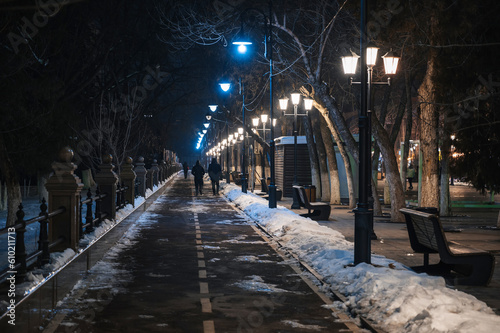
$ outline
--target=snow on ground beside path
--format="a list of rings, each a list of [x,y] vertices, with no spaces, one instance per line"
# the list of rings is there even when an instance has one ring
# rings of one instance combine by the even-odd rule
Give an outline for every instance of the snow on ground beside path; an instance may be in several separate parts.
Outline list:
[[[52,253],[50,263],[40,268],[28,273],[27,277],[25,282],[16,286],[16,295],[27,295],[47,280],[51,278],[59,268],[63,267],[64,265],[75,257],[76,252],[71,249],[66,249],[65,251]],[[114,227],[122,221],[134,211],[145,201],[145,197],[139,197],[134,200],[134,207],[130,204],[117,211],[115,220],[106,219],[90,233],[85,234],[83,238],[80,240],[78,252],[80,253],[84,251],[98,240]],[[0,313],[2,313],[5,309],[3,302],[0,306]],[[164,186],[166,182],[162,182],[160,186]],[[154,189],[156,191],[160,188],[155,186]],[[151,207],[155,207],[156,203],[153,203]],[[153,193],[155,193],[150,191],[149,196]]]
[[[346,240],[342,234],[327,227],[321,226],[313,220],[301,216],[281,206],[276,209],[269,209],[267,200],[250,193],[244,194],[239,187],[231,184],[224,184],[221,192],[241,209],[252,219],[261,225],[271,234],[279,239],[282,245],[305,261],[322,275],[331,288],[338,291],[349,299],[345,305],[337,301],[332,305],[356,315],[361,315],[371,320],[388,332],[442,332],[473,333],[497,331],[500,324],[500,318],[483,302],[470,295],[447,287],[443,278],[420,274],[406,269],[404,265],[379,255],[372,255],[372,265],[362,263],[356,266],[346,266],[354,262],[354,250],[353,243]]]

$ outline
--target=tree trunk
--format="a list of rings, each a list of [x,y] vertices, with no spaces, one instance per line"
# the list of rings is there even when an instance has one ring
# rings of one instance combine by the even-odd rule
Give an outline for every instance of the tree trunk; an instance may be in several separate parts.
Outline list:
[[[401,180],[404,185],[402,189],[406,190],[406,175],[408,163],[407,162],[410,147],[409,146],[411,136],[413,121],[413,113],[411,97],[411,84],[410,75],[407,73],[405,73],[405,82],[407,98],[406,116],[406,121],[404,141],[404,146],[401,159],[402,163],[401,169],[402,171],[401,176]]]
[[[317,124],[319,127],[322,138],[325,145],[325,148],[328,161],[330,186],[330,204],[334,204],[339,205],[341,204],[340,183],[338,167],[334,143],[332,137],[331,131],[329,130],[325,120],[323,117],[319,116],[317,120]]]
[[[40,202],[44,198],[47,202],[48,200],[48,192],[46,188],[45,189],[45,185],[50,175],[50,173],[45,173],[41,171],[37,172],[37,185],[38,191],[37,191]]]
[[[353,174],[349,157],[348,153],[334,123],[328,115],[330,112],[323,106],[318,104],[314,106],[319,110],[327,124],[334,139],[337,144],[340,153],[344,163],[346,173],[347,181],[349,196],[349,208],[354,209],[356,206],[356,198],[354,186],[354,181]]]
[[[0,169],[5,178],[5,182],[7,189],[7,201],[8,211],[7,215],[6,226],[11,226],[15,224],[16,218],[16,213],[18,209],[19,205],[22,202],[21,189],[19,181],[18,173],[9,156],[6,148],[6,144],[4,140],[3,135],[0,134]]]
[[[0,180],[0,211],[7,210],[7,196],[6,187],[4,182]]]
[[[388,205],[391,204],[390,191],[390,187],[386,177],[384,184],[384,204]]]
[[[335,130],[336,134],[342,141],[337,141],[334,135],[336,142],[344,142],[348,150],[351,154],[356,162],[359,162],[359,153],[358,146],[354,138],[350,132],[345,120],[343,116],[340,112],[333,97],[330,96],[327,91],[327,87],[323,84],[312,84],[315,92],[323,103],[323,110],[320,110],[328,125],[331,131],[330,123],[335,124]]]
[[[375,145],[374,150],[372,164],[371,180],[372,184],[373,209],[374,210],[373,212],[374,216],[382,216],[382,207],[378,198],[378,190],[377,186],[378,182],[377,176],[378,172],[378,163],[380,154],[380,150],[377,145],[376,147]],[[385,191],[384,193],[384,203],[385,201]]]
[[[405,203],[403,189],[398,168],[398,165],[394,151],[393,145],[390,141],[389,136],[376,117],[372,117],[373,134],[380,149],[384,162],[387,180],[388,180],[391,199],[391,222],[404,222],[404,215],[398,211],[400,209],[405,207]]]
[[[312,126],[311,121],[309,115],[305,116],[302,116],[302,123],[304,127],[306,135],[307,142],[307,146],[309,151],[309,157],[311,169],[311,175],[312,183],[317,189],[316,193],[321,192],[321,182],[319,169],[318,158],[315,141],[314,142],[314,137],[312,131]]]
[[[261,173],[261,177],[264,178],[264,182],[266,179],[266,157],[265,153],[263,149],[262,148],[259,152],[260,159]]]
[[[442,136],[442,142],[441,153],[442,157],[441,162],[440,190],[440,200],[439,211],[441,216],[450,216],[451,214],[450,190],[449,185],[449,164],[451,152],[451,140],[449,136],[445,132]]]
[[[436,71],[437,51],[431,48],[427,66],[427,70],[419,91],[421,109],[420,116],[420,144],[422,164],[422,168],[421,173],[422,177],[421,181],[420,206],[425,207],[439,207],[439,178],[438,139],[438,112],[436,104],[437,96],[435,82],[437,74]],[[430,19],[435,21],[435,18]]]
[[[313,133],[315,133],[316,146],[318,154],[318,159],[320,171],[321,187],[321,196],[320,194],[321,201],[331,202],[331,194],[328,165],[327,160],[329,157],[327,154],[327,147],[325,147],[325,142],[323,136],[322,129],[320,123],[321,116],[319,115],[319,111],[312,111],[311,117],[313,128]],[[334,148],[333,147],[330,134],[329,135],[330,148]],[[325,127],[326,132],[329,132],[327,127]],[[316,196],[319,196],[318,191]]]
[[[450,216],[451,214],[450,196],[449,179],[449,156],[450,150],[443,147],[441,149],[442,155],[441,166],[440,189],[440,200],[439,211],[441,216]]]
[[[335,152],[335,145],[332,138],[332,134],[328,127],[324,118],[318,113],[318,117],[316,123],[316,131],[320,133],[324,143],[325,147],[326,156],[328,160],[328,172],[330,183],[330,204],[335,205],[341,205],[340,188],[340,182],[338,166],[337,161],[337,155]]]

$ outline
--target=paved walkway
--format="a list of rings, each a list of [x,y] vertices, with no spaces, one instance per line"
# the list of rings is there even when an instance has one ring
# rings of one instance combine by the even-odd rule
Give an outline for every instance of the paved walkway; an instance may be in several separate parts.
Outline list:
[[[177,177],[174,183],[158,200],[129,230],[121,242],[104,257],[79,284],[71,296],[59,304],[54,319],[45,326],[44,332],[257,332],[355,332],[360,330],[342,314],[335,313],[322,306],[329,302],[301,273],[294,261],[277,252],[242,215],[222,197],[208,194],[207,188],[202,196],[194,196],[192,178]]]

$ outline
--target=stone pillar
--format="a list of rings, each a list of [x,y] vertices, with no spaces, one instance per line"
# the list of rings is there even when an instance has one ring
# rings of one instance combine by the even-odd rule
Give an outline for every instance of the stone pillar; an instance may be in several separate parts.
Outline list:
[[[121,168],[120,179],[121,177],[122,186],[128,186],[128,188],[125,192],[125,200],[130,204],[135,207],[134,203],[135,195],[135,184],[136,174],[133,169],[133,163],[132,165],[133,160],[131,157],[127,157],[125,161]]]
[[[161,176],[160,180],[163,182],[164,181],[166,181],[167,177],[167,165],[165,161],[163,160],[161,163]]]
[[[152,182],[153,186],[158,186],[159,172],[158,164],[156,159],[154,159],[151,167],[152,175]]]
[[[147,170],[145,167],[144,159],[141,155],[137,160],[136,165],[134,170],[137,178],[138,183],[138,193],[136,193],[140,196],[145,197],[147,183],[146,185],[146,178]]]
[[[151,168],[147,170],[147,181],[146,179],[147,184],[147,188],[151,190],[152,192],[154,184],[153,181],[153,176],[154,172],[153,172],[152,168]]]
[[[101,203],[101,212],[107,214],[106,219],[115,219],[116,215],[116,193],[117,185],[119,178],[113,170],[115,168],[112,162],[112,156],[108,154],[102,157],[102,164],[98,167],[100,171],[96,176],[95,180],[99,187],[100,194],[106,194]]]
[[[66,147],[59,152],[58,161],[53,162],[52,166],[54,173],[49,179],[45,185],[48,192],[49,204],[49,212],[55,211],[61,207],[65,207],[65,212],[51,218],[49,224],[49,242],[53,242],[63,236],[64,241],[53,248],[51,251],[62,251],[68,248],[72,248],[73,250],[77,250],[79,241],[79,225],[80,221],[79,216],[80,193],[84,185],[79,178],[73,173],[77,166],[71,162],[74,155],[73,149]]]

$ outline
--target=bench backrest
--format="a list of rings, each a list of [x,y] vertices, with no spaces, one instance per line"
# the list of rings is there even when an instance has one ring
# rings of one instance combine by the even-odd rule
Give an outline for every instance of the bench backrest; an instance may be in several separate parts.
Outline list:
[[[305,191],[305,188],[302,186],[298,186],[298,191],[299,195],[300,205],[306,207],[310,207],[310,202]]]
[[[409,209],[399,209],[405,216],[407,226],[411,245],[413,250],[417,252],[438,252],[439,250],[438,244],[442,241],[446,242],[443,230],[438,219],[435,215]]]
[[[269,192],[266,180],[264,178],[260,178],[261,185],[261,189],[262,191],[267,193]]]

